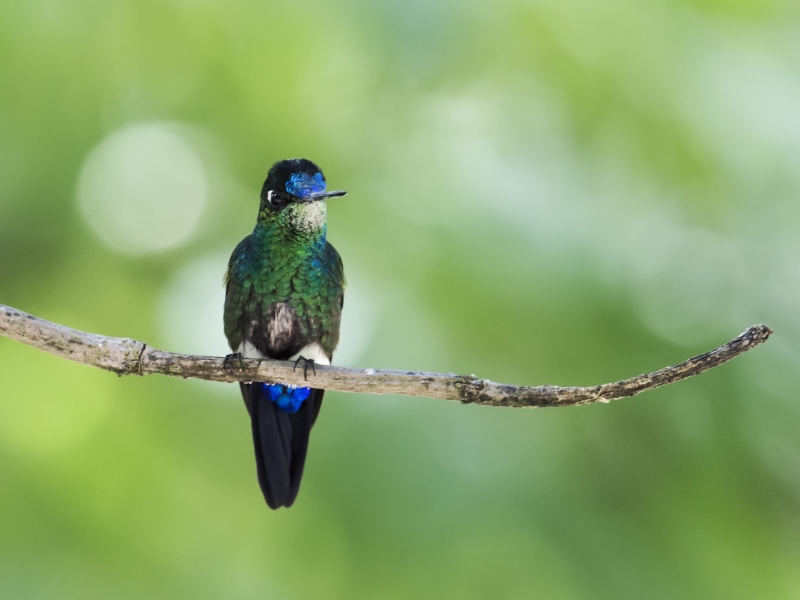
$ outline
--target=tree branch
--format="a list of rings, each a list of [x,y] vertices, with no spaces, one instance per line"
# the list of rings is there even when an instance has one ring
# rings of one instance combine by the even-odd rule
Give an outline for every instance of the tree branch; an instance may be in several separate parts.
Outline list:
[[[57,356],[124,375],[162,374],[171,376],[227,382],[246,381],[281,382],[347,392],[420,396],[493,406],[534,407],[569,406],[608,401],[630,396],[688,378],[720,365],[766,341],[773,331],[765,325],[755,325],[728,343],[680,364],[618,382],[589,387],[525,386],[504,385],[471,376],[390,370],[356,369],[319,365],[309,381],[304,381],[301,370],[295,371],[291,362],[251,359],[233,360],[226,367],[224,358],[176,354],[158,350],[138,341],[86,333],[46,321],[4,305],[0,305],[0,334]]]

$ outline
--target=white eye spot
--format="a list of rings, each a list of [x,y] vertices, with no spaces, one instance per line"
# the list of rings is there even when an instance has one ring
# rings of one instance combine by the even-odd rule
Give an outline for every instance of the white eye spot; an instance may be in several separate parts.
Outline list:
[[[207,174],[199,155],[176,131],[176,127],[163,123],[148,123],[131,126],[110,134],[87,157],[81,170],[78,187],[78,199],[81,213],[96,235],[111,248],[129,254],[142,254],[166,250],[185,242],[195,230],[207,204],[208,195]]]

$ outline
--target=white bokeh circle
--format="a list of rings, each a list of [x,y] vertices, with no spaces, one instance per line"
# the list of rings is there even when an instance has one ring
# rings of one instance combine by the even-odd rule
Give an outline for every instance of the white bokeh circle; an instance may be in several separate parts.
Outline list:
[[[159,332],[168,350],[193,354],[222,356],[230,352],[225,338],[223,324],[223,314],[225,295],[223,279],[228,263],[228,252],[222,252],[199,257],[177,271],[162,291],[159,312]]]
[[[107,136],[86,158],[81,171],[78,186],[78,200],[81,213],[95,234],[111,248],[129,254],[143,254],[167,250],[188,240],[197,227],[208,200],[208,176],[198,152],[177,133],[177,127],[168,123],[146,123],[126,127]]]

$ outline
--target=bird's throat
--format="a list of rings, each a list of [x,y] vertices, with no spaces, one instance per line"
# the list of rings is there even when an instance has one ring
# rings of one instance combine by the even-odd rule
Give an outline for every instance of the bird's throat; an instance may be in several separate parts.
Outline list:
[[[315,248],[320,250],[325,247],[327,230],[326,217],[326,205],[322,200],[317,202],[297,203],[288,206],[272,219],[259,221],[253,233],[256,242],[267,255],[287,253],[283,261],[293,262],[292,258],[299,258],[307,252],[313,253]]]
[[[315,201],[296,204],[286,208],[284,212],[287,213],[287,221],[289,226],[296,231],[312,235],[321,231],[325,228],[326,220],[326,203],[323,201]]]

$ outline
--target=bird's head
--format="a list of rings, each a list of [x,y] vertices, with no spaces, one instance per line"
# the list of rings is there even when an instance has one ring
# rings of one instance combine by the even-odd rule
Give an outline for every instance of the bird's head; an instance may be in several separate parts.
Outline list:
[[[274,223],[280,226],[311,233],[324,228],[326,215],[325,200],[332,197],[344,196],[347,192],[341,191],[326,192],[326,182],[321,170],[312,162],[306,159],[290,159],[276,162],[271,168],[262,188],[259,215],[259,223]]]

